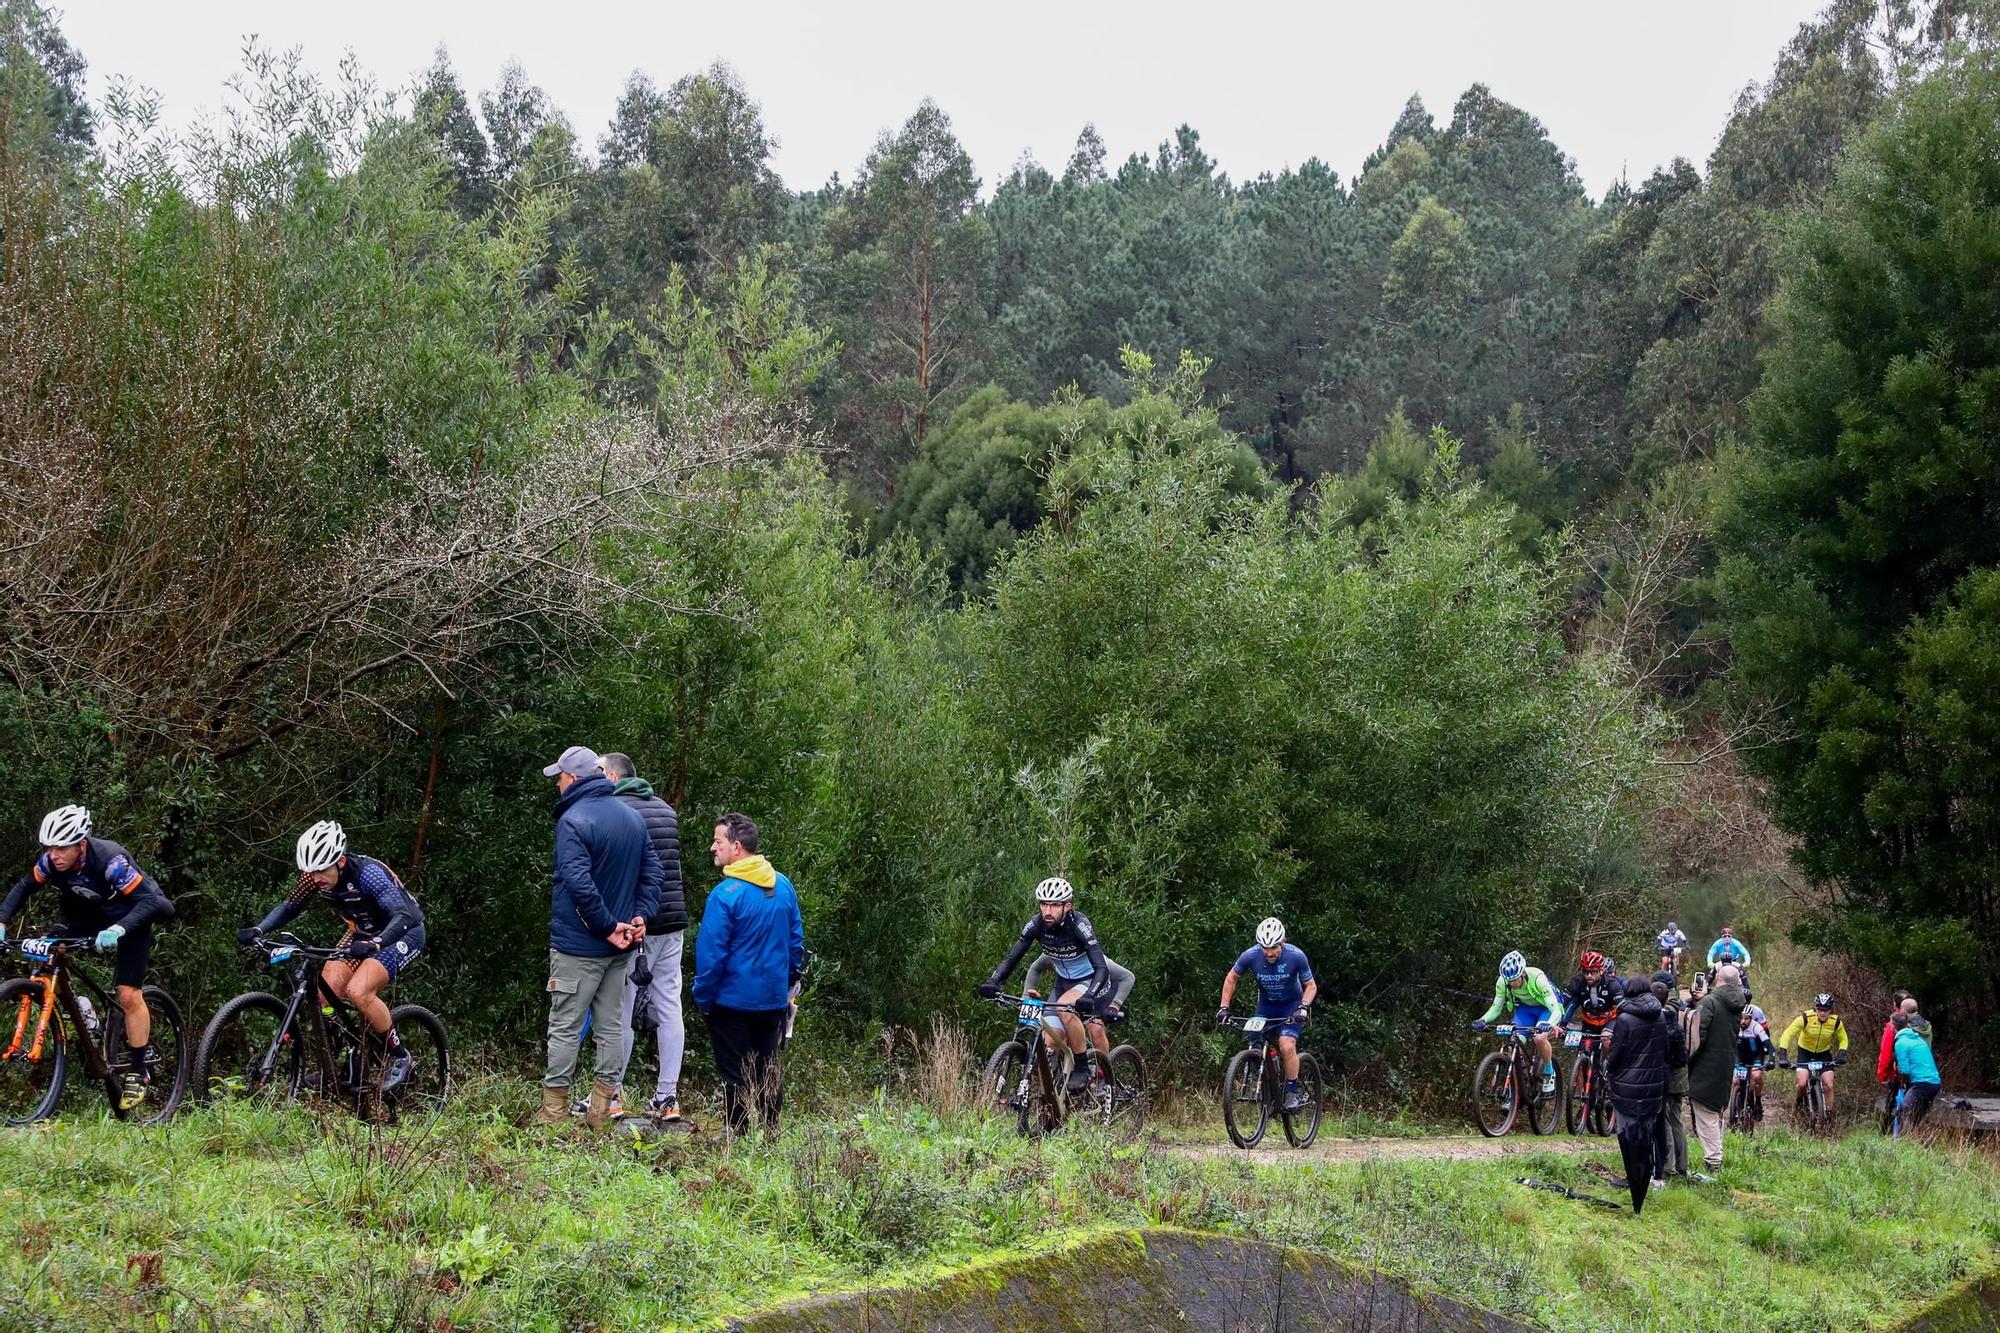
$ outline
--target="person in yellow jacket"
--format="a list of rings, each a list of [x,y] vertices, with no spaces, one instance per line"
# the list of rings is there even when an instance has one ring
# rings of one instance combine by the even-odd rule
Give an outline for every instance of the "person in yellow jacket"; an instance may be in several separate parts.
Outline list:
[[[1781,1061],[1797,1065],[1797,1103],[1803,1103],[1809,1072],[1805,1066],[1807,1060],[1831,1058],[1831,1062],[1821,1073],[1823,1088],[1831,1107],[1834,1067],[1846,1063],[1849,1044],[1848,1034],[1840,1017],[1834,1010],[1832,994],[1822,992],[1815,996],[1812,1009],[1802,1012],[1784,1031],[1777,1043]]]

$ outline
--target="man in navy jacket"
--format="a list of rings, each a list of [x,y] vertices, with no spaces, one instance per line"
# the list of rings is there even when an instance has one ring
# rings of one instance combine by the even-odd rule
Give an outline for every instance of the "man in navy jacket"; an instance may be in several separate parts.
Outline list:
[[[790,1006],[790,982],[798,976],[805,960],[802,921],[797,895],[789,879],[758,854],[759,832],[753,820],[732,812],[717,819],[710,851],[725,877],[708,895],[696,941],[697,972],[691,988],[694,1002],[707,1018],[718,1071],[724,1082],[727,1116],[732,1132],[740,1134],[748,1130],[750,1101],[757,1101],[766,1129],[775,1133],[782,1104],[782,1080],[776,1057]]]
[[[596,1045],[596,1068],[585,1121],[594,1129],[603,1129],[619,1096],[626,1057],[623,1002],[634,946],[645,935],[644,919],[658,909],[663,871],[640,816],[615,797],[612,783],[598,771],[599,757],[587,747],[571,746],[543,772],[557,781],[550,931],[550,1012],[542,1103],[536,1119],[547,1124],[568,1123],[568,1090],[577,1064],[585,1014],[589,1013]]]

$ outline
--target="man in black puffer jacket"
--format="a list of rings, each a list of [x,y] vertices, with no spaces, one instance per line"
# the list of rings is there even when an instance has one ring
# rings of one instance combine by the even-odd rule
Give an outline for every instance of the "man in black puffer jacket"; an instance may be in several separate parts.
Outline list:
[[[658,1043],[659,1073],[655,1092],[647,1104],[647,1112],[663,1120],[680,1120],[677,1086],[684,1053],[685,1033],[681,1001],[681,981],[684,934],[688,921],[680,858],[677,813],[644,779],[637,777],[631,758],[615,751],[601,756],[601,770],[613,783],[616,796],[640,815],[663,871],[658,911],[646,920],[643,954],[651,975],[646,987]],[[635,1036],[631,1020],[639,988],[632,985],[625,994],[627,1056]]]
[[[1658,1122],[1674,1065],[1686,1063],[1683,1047],[1669,1027],[1662,1004],[1649,987],[1632,986],[1618,1003],[1617,1017],[1611,1029],[1610,1051],[1605,1068],[1617,1117],[1617,1133],[1635,1213],[1641,1212],[1647,1191],[1655,1175]]]

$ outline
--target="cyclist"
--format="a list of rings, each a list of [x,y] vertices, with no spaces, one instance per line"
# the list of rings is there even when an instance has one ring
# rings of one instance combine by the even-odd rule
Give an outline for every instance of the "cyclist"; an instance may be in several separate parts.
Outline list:
[[[1760,1121],[1764,1118],[1762,1096],[1765,1071],[1774,1060],[1774,1052],[1766,1015],[1758,1005],[1747,1005],[1740,1017],[1737,1038],[1737,1062],[1747,1067],[1755,1119]]]
[[[1611,961],[1599,951],[1587,950],[1578,958],[1579,973],[1571,979],[1562,996],[1568,1023],[1557,1023],[1558,1027],[1579,1027],[1586,1033],[1608,1035],[1608,1027],[1616,1019],[1618,1002],[1625,996],[1625,982],[1616,973]]]
[[[291,922],[317,897],[349,927],[339,943],[350,957],[323,963],[320,980],[327,991],[353,1005],[383,1044],[389,1056],[383,1089],[399,1087],[409,1076],[412,1060],[379,993],[419,957],[427,940],[421,907],[390,868],[377,859],[347,852],[347,839],[341,824],[327,819],[310,826],[297,840],[294,859],[300,873],[292,891],[257,924],[238,931],[239,942],[248,947]]]
[[[1521,953],[1515,949],[1501,959],[1492,1007],[1472,1024],[1475,1030],[1485,1031],[1494,1019],[1507,1015],[1516,1027],[1560,1026],[1564,1012],[1561,996],[1541,969],[1529,966]],[[1556,1072],[1547,1032],[1535,1031],[1532,1038],[1535,1050],[1543,1062],[1542,1094],[1547,1096],[1555,1091]]]
[[[1085,1028],[1078,1016],[1090,1017],[1110,990],[1110,977],[1104,952],[1087,917],[1075,908],[1073,886],[1063,876],[1050,876],[1036,885],[1037,914],[1029,919],[1006,958],[977,989],[984,999],[999,995],[1001,985],[1033,944],[1039,943],[1052,960],[1061,985],[1055,1002],[1075,1009],[1059,1015],[1070,1050],[1077,1057],[1067,1082],[1071,1093],[1087,1090],[1092,1074]],[[1100,1024],[1096,1032],[1097,1041],[1106,1040]]]
[[[1688,943],[1688,937],[1671,919],[1656,937],[1660,958],[1659,970],[1677,974]]]
[[[1706,956],[1706,965],[1710,972],[1710,980],[1712,985],[1714,970],[1721,965],[1730,964],[1737,966],[1742,977],[1742,987],[1747,998],[1751,994],[1748,982],[1748,971],[1751,959],[1749,949],[1735,938],[1731,927],[1723,926],[1720,937],[1711,945]]]
[[[1101,1055],[1108,1055],[1109,1047],[1107,1025],[1122,1022],[1125,1016],[1124,1006],[1135,984],[1135,975],[1107,955],[1105,961],[1110,980],[1111,992],[1102,1007],[1102,1015],[1094,1016],[1086,1023],[1086,1032],[1094,1049]],[[1031,998],[1041,995],[1043,981],[1055,964],[1047,953],[1039,953],[1023,975],[1023,993]],[[1108,1095],[1107,1060],[1099,1060],[1096,1076],[1099,1095]]]
[[[1253,974],[1258,986],[1257,1017],[1284,1020],[1277,1029],[1281,1060],[1286,1081],[1284,1110],[1297,1111],[1305,1104],[1298,1085],[1299,1061],[1297,1038],[1318,989],[1308,958],[1298,947],[1287,942],[1283,921],[1271,916],[1260,923],[1255,932],[1255,945],[1242,953],[1223,979],[1217,1023],[1226,1022],[1240,977]]]
[[[1823,991],[1814,997],[1813,1008],[1802,1012],[1785,1030],[1777,1042],[1781,1067],[1797,1066],[1797,1087],[1795,1106],[1803,1107],[1809,1072],[1805,1067],[1807,1056],[1832,1056],[1830,1064],[1822,1070],[1821,1079],[1829,1107],[1832,1099],[1834,1068],[1847,1062],[1849,1038],[1841,1018],[1834,1010],[1834,996]],[[1786,1058],[1788,1052],[1795,1052],[1790,1060]]]
[[[36,889],[46,885],[58,890],[59,922],[49,933],[61,936],[94,936],[94,947],[101,952],[116,951],[113,969],[116,997],[124,1016],[129,1061],[120,1075],[119,1110],[131,1111],[143,1102],[155,1057],[150,1042],[151,1015],[143,997],[155,927],[173,918],[174,908],[153,877],[143,871],[121,846],[103,838],[93,838],[90,812],[81,805],[69,804],[47,813],[40,826],[41,855],[0,902],[0,942],[7,940],[11,921]]]

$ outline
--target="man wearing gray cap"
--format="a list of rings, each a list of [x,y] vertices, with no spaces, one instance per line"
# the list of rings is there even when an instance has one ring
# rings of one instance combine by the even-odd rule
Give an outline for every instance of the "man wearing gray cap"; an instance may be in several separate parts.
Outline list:
[[[538,1122],[567,1124],[569,1087],[577,1064],[585,1014],[590,1015],[596,1047],[596,1067],[585,1123],[602,1130],[622,1084],[626,1054],[622,1000],[635,944],[644,937],[644,919],[657,910],[663,871],[640,816],[616,798],[612,783],[599,772],[599,757],[586,746],[571,746],[542,771],[557,782],[550,935],[550,1008],[546,1067]]]

